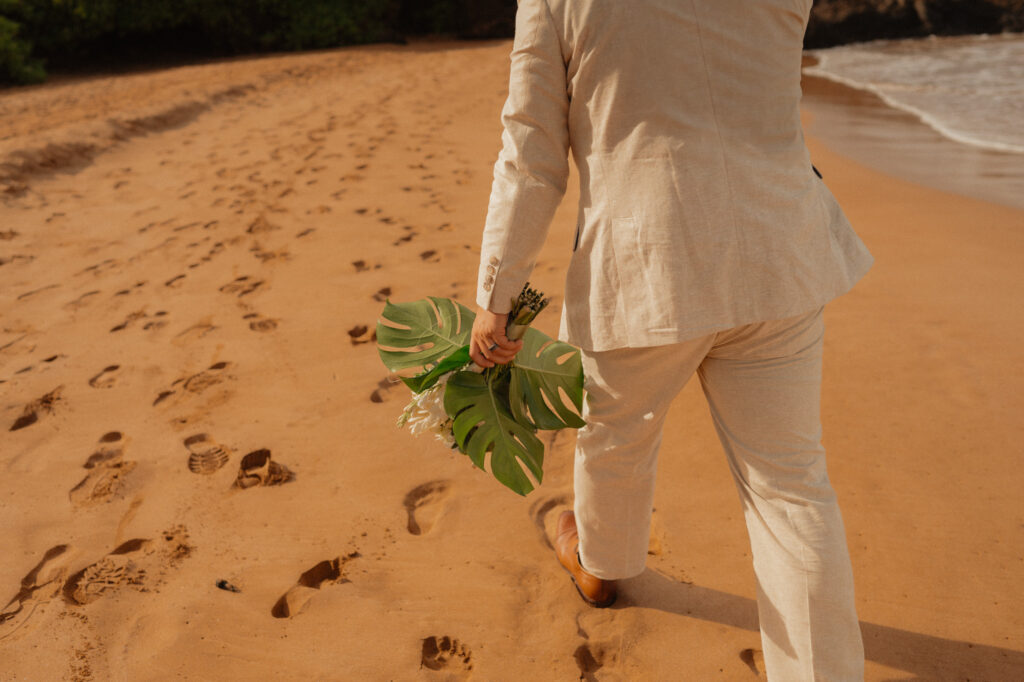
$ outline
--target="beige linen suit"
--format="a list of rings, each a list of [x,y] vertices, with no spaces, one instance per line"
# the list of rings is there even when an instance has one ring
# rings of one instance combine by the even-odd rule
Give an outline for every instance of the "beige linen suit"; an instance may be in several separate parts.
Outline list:
[[[502,111],[503,133],[482,241],[476,303],[495,312],[505,312],[530,275],[566,186],[571,152],[581,177],[577,224],[567,276],[559,337],[582,348],[587,394],[575,461],[575,504],[582,562],[587,571],[606,579],[622,579],[643,571],[661,432],[668,405],[693,373],[698,374],[738,487],[753,550],[766,667],[771,680],[854,680],[863,676],[863,651],[853,603],[853,584],[841,518],[825,469],[819,419],[823,305],[853,287],[874,261],[812,165],[803,137],[799,113],[802,40],[812,0],[519,0],[508,98]]]

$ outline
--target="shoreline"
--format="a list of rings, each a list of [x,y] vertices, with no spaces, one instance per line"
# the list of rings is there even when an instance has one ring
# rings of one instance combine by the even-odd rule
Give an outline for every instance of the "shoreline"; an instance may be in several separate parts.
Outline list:
[[[823,140],[843,155],[882,173],[937,189],[1024,210],[1024,154],[987,148],[955,140],[941,133],[918,115],[889,103],[870,89],[858,87],[838,78],[809,74],[805,71],[802,77],[803,98],[801,105],[809,115],[806,132]],[[807,54],[804,58],[804,69],[817,64],[817,58]]]

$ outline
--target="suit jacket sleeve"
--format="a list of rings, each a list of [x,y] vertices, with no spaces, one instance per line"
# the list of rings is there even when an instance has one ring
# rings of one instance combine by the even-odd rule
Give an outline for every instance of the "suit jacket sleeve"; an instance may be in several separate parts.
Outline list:
[[[528,279],[544,242],[555,211],[565,193],[569,170],[568,99],[565,62],[558,33],[546,0],[520,0],[517,11],[508,96],[501,113],[503,147],[494,166],[494,176],[482,242],[476,301],[481,307],[497,313],[506,313]]]

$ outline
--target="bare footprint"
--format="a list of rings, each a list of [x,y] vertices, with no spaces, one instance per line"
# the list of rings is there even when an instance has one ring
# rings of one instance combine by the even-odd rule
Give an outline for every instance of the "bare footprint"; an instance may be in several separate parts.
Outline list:
[[[77,507],[86,507],[109,501],[123,488],[124,477],[136,467],[136,462],[123,460],[123,449],[125,442],[120,432],[109,432],[100,438],[97,450],[89,456],[83,467],[91,471],[69,492],[69,499]]]
[[[371,402],[378,403],[382,403],[389,399],[391,389],[397,385],[401,380],[397,374],[392,373],[378,381],[376,389],[371,393],[370,398]]]
[[[35,424],[39,419],[41,415],[52,413],[54,407],[61,399],[61,393],[63,386],[58,387],[39,398],[27,404],[23,409],[22,415],[18,417],[8,431],[15,431]]]
[[[125,587],[130,587],[141,592],[148,591],[159,583],[163,574],[192,552],[193,548],[188,542],[188,532],[183,526],[177,525],[164,532],[157,539],[137,538],[124,542],[98,561],[87,566],[69,577],[62,588],[65,601],[74,605],[83,605],[95,601],[107,593]]]
[[[445,480],[437,480],[421,484],[407,493],[404,499],[403,503],[408,515],[407,529],[411,535],[421,535],[427,533],[432,529],[444,510],[445,506],[444,502],[450,493],[450,482]]]
[[[189,450],[188,467],[193,473],[207,475],[214,473],[224,466],[229,458],[230,450],[212,440],[208,434],[200,433],[184,438],[184,445]]]
[[[68,572],[68,565],[74,553],[68,544],[59,544],[46,551],[40,561],[22,578],[19,590],[0,611],[0,642],[16,634],[22,634],[27,631],[25,627],[36,611],[38,607],[46,603],[59,594]]]
[[[468,673],[472,671],[472,659],[471,652],[465,644],[446,635],[441,637],[433,636],[422,639],[421,666],[436,671],[460,672]]]
[[[244,489],[255,486],[266,486],[279,485],[295,479],[294,473],[285,466],[271,459],[271,450],[263,448],[249,453],[243,457],[240,463],[238,475],[232,487]]]
[[[360,556],[359,552],[354,551],[345,556],[319,562],[311,568],[301,574],[295,585],[279,598],[272,608],[271,615],[276,618],[291,618],[300,613],[306,606],[319,589],[326,585],[337,584],[349,582],[344,576],[344,567],[346,563]]]
[[[120,365],[108,365],[100,372],[91,378],[88,383],[92,388],[110,388],[115,384],[118,370],[120,369]]]

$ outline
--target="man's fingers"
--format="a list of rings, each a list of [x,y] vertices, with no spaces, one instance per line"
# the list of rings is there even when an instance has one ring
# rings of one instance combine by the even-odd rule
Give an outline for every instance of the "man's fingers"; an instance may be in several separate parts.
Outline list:
[[[503,334],[496,334],[493,342],[498,344],[499,347],[509,351],[514,350],[518,350],[523,340],[511,341]]]
[[[491,367],[494,363],[489,359],[490,352],[486,350],[486,347],[481,345],[478,341],[474,340],[471,342],[470,355],[471,359],[478,365],[482,367]]]

